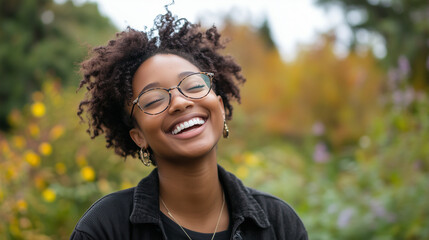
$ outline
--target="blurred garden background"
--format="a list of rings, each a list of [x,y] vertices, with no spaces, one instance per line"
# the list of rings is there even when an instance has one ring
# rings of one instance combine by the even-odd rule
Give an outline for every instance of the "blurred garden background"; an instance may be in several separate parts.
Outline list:
[[[425,0],[317,0],[317,7],[329,8],[332,4],[341,9],[353,34],[347,54],[336,55],[334,49],[339,37],[335,31],[322,32],[314,43],[301,45],[293,59],[285,62],[272,38],[268,20],[259,25],[238,23],[226,15],[221,30],[230,41],[225,52],[234,56],[242,66],[247,82],[242,88],[242,103],[235,105],[234,119],[230,123],[231,137],[220,142],[219,152],[221,165],[241,178],[247,185],[280,197],[292,205],[301,217],[312,239],[429,239],[429,3]],[[106,151],[103,136],[91,141],[86,131],[86,124],[79,123],[76,111],[84,91],[76,92],[79,81],[78,63],[83,60],[91,47],[107,43],[119,29],[106,17],[101,15],[96,4],[79,1],[25,0],[0,0],[0,239],[67,239],[79,218],[94,201],[110,192],[134,186],[151,171],[135,159],[115,156],[112,150]],[[382,56],[374,53],[374,38],[386,50]]]

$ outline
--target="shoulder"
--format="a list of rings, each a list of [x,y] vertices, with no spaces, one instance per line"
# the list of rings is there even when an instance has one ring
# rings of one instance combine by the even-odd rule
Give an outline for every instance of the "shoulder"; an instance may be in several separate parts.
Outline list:
[[[294,209],[287,203],[281,199],[270,194],[246,187],[250,194],[259,204],[266,214],[272,227],[276,229],[275,231],[280,233],[280,235],[286,234],[288,236],[295,236],[294,240],[295,239],[307,239],[307,233],[303,223]]]
[[[92,236],[103,237],[101,236],[107,235],[114,236],[116,231],[121,231],[121,228],[127,229],[128,227],[129,219],[133,206],[134,187],[129,189],[123,190],[109,194],[96,201],[84,214],[75,227],[75,232],[82,232]]]

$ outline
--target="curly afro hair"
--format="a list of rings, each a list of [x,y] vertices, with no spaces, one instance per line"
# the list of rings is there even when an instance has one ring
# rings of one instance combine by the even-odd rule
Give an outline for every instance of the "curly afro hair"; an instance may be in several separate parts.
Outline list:
[[[217,95],[221,96],[225,107],[227,120],[231,119],[233,108],[230,101],[235,100],[240,101],[240,94],[238,85],[245,82],[245,78],[241,74],[241,67],[229,56],[222,55],[219,51],[225,47],[220,40],[220,35],[215,26],[203,31],[198,24],[193,24],[184,19],[179,19],[167,9],[167,13],[156,18],[154,22],[154,28],[147,32],[135,30],[129,27],[124,31],[116,34],[116,38],[109,41],[107,45],[94,48],[89,54],[89,58],[81,63],[81,71],[83,75],[78,90],[85,86],[87,90],[84,100],[80,102],[77,114],[83,122],[82,114],[86,111],[88,126],[87,131],[92,139],[104,133],[106,138],[107,148],[113,147],[116,154],[125,157],[129,155],[135,157],[139,148],[130,137],[129,132],[133,127],[134,121],[130,119],[126,106],[132,105],[132,79],[137,69],[145,60],[157,54],[168,53],[177,55],[189,61],[202,70],[215,73],[213,84],[213,89]]]

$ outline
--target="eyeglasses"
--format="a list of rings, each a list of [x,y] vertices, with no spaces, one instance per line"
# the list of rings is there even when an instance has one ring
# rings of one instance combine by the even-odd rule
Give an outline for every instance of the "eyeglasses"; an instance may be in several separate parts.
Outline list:
[[[208,95],[212,87],[212,82],[214,74],[215,73],[201,72],[189,74],[182,79],[176,87],[168,88],[152,88],[144,91],[140,93],[138,97],[133,101],[133,105],[131,111],[130,118],[132,118],[133,110],[136,104],[144,113],[151,115],[156,115],[161,113],[166,110],[169,106],[171,101],[171,91],[177,88],[180,93],[184,96],[190,99],[200,99]]]

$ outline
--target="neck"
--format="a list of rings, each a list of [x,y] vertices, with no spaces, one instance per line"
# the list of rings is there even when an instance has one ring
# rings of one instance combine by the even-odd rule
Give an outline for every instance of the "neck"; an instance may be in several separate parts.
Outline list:
[[[190,215],[207,214],[207,212],[210,208],[222,195],[222,191],[218,176],[217,166],[216,162],[204,162],[200,164],[181,166],[174,165],[173,167],[168,167],[164,165],[159,166],[160,196],[168,205],[171,210],[180,214],[182,212]]]
[[[183,227],[200,232],[213,232],[216,221],[220,211],[223,199],[223,191],[218,176],[217,162],[215,157],[206,161],[196,161],[192,164],[183,165],[171,164],[166,161],[158,161],[158,167],[160,186],[160,196],[174,216],[178,219]],[[228,225],[228,213],[226,205],[222,219],[224,220],[219,226],[218,231],[227,229]],[[166,214],[166,209],[160,204],[160,209]]]

